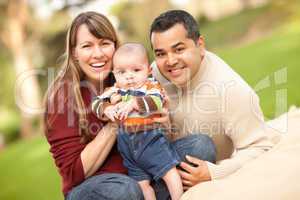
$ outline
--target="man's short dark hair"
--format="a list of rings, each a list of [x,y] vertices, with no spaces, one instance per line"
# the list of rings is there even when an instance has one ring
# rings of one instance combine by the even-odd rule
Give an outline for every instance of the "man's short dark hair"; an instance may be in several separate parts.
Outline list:
[[[196,43],[200,35],[199,28],[197,23],[193,16],[187,12],[183,10],[170,10],[168,11],[163,13],[156,18],[154,20],[151,26],[150,33],[150,40],[152,32],[163,32],[169,29],[175,25],[178,24],[182,24],[186,30],[187,32],[187,37],[192,39]]]

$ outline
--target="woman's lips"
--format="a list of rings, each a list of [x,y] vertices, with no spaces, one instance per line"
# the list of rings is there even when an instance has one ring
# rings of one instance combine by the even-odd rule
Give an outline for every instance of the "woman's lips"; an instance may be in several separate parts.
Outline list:
[[[105,62],[98,62],[100,63],[96,63],[90,64],[91,67],[96,68],[100,68],[104,66],[105,64]]]
[[[106,65],[109,63],[105,62],[101,62],[97,63],[90,64],[90,67],[91,65],[93,71],[98,72],[100,72],[104,70],[109,69],[109,65]]]

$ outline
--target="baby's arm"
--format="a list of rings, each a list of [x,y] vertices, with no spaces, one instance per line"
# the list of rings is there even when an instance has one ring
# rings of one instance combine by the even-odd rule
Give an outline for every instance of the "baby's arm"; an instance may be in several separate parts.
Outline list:
[[[162,111],[163,105],[165,101],[165,96],[163,90],[158,83],[157,84],[153,84],[152,88],[148,90],[145,96],[143,97],[137,97],[136,99],[138,107],[138,111],[143,114],[152,114],[159,113]]]
[[[145,96],[140,97],[138,96],[133,98],[127,102],[123,104],[120,104],[118,111],[118,115],[120,120],[123,120],[127,118],[128,114],[134,110],[135,110],[142,114],[146,114],[151,115],[156,113],[160,113],[162,110],[163,105],[164,101],[164,96],[165,98],[164,92],[160,85],[158,83],[151,83],[150,87],[147,91]]]
[[[92,110],[96,115],[99,119],[107,121],[109,119],[111,119],[113,121],[116,114],[116,107],[112,104],[111,99],[111,98],[115,93],[116,95],[116,89],[113,87],[109,88],[102,94],[103,95],[98,96],[93,100],[92,105]],[[115,98],[114,98],[115,100],[117,99]]]

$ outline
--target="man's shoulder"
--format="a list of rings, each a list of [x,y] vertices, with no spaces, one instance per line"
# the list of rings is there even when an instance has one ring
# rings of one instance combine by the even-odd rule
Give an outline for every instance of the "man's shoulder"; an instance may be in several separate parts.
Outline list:
[[[206,55],[206,61],[205,59],[207,66],[207,74],[206,79],[210,80],[214,82],[226,82],[231,81],[240,82],[244,82],[244,80],[229,64],[220,57],[217,55],[211,52],[207,51],[205,57]]]

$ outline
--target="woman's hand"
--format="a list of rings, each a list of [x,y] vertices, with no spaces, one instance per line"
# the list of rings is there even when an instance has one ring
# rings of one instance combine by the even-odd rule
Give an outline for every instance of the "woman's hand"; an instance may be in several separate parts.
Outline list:
[[[196,166],[193,166],[185,162],[181,162],[180,165],[180,166],[183,170],[178,169],[178,171],[181,177],[183,185],[184,190],[188,190],[191,187],[201,182],[208,181],[212,180],[211,179],[211,176],[209,172],[208,167],[205,161],[199,159],[191,156],[186,156],[186,159],[191,163],[195,165]]]

